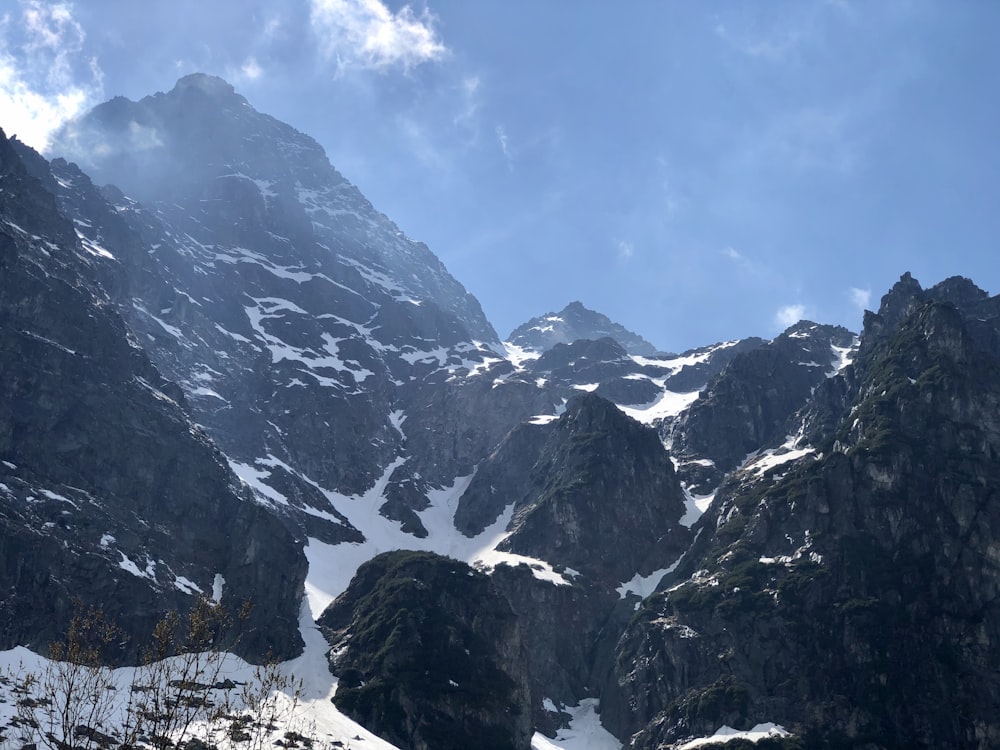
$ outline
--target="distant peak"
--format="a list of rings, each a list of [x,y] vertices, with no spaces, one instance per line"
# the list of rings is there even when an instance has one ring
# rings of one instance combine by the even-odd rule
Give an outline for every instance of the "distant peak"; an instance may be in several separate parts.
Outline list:
[[[215,97],[229,97],[237,95],[234,87],[222,78],[204,73],[193,73],[179,79],[171,93],[183,93],[190,90],[197,90]]]
[[[572,301],[557,313],[550,312],[530,320],[512,331],[507,341],[523,349],[541,353],[549,350],[558,344],[568,344],[578,340],[597,340],[608,337],[620,344],[629,354],[650,356],[656,353],[656,348],[646,340],[600,313],[587,308],[579,301]]]

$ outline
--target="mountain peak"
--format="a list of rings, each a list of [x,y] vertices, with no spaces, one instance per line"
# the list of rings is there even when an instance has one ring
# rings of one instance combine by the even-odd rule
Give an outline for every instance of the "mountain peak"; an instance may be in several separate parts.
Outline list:
[[[637,334],[610,320],[607,316],[587,308],[580,301],[572,301],[559,312],[550,312],[532,319],[512,331],[508,338],[509,342],[528,351],[544,352],[559,344],[566,344],[582,339],[594,340],[609,337],[621,344],[628,353],[634,355],[651,356],[657,352],[657,348]]]
[[[198,72],[184,76],[177,81],[171,93],[180,93],[194,89],[215,96],[239,96],[232,85],[222,78],[212,75]]]

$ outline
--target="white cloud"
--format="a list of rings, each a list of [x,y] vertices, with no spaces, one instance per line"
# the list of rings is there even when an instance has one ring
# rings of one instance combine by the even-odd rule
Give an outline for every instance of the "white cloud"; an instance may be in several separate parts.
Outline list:
[[[357,67],[378,70],[400,67],[406,70],[423,63],[441,59],[448,51],[433,27],[433,20],[427,10],[418,15],[407,5],[394,14],[379,0],[310,0],[311,9],[310,18],[313,31],[318,36],[324,56],[337,61],[339,69]]]
[[[264,26],[262,34],[263,37],[268,40],[273,38],[281,31],[283,24],[281,18],[276,16],[267,20]]]
[[[264,70],[253,55],[246,58],[240,67],[236,70],[229,70],[229,77],[237,83],[259,80],[263,76]]]
[[[734,247],[729,246],[724,249],[723,252],[724,255],[731,260],[737,263],[741,263],[746,262],[745,257],[738,251]]]
[[[852,287],[848,290],[848,294],[852,303],[862,312],[869,308],[869,306],[871,299],[871,293],[870,289],[863,289]]]
[[[788,327],[804,319],[806,310],[804,306],[800,304],[792,304],[781,307],[776,313],[774,317],[775,323],[783,329]]]
[[[8,135],[17,135],[20,140],[41,151],[47,147],[54,131],[103,97],[103,75],[95,59],[86,57],[84,50],[85,32],[74,17],[72,3],[44,3],[37,0],[25,0],[20,3],[20,14],[5,14],[0,27],[0,125]],[[16,35],[20,43],[12,42]]]
[[[626,240],[620,240],[617,242],[618,258],[623,261],[628,261],[633,258],[635,251],[633,243]]]

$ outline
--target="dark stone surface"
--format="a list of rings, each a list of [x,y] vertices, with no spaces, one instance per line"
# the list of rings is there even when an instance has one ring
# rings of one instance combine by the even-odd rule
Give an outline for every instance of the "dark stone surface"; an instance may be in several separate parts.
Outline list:
[[[299,652],[298,613],[306,564],[300,548],[280,523],[255,504],[234,482],[222,456],[187,416],[179,389],[160,375],[131,336],[102,286],[88,255],[39,182],[27,173],[15,148],[0,139],[0,216],[0,339],[0,524],[0,585],[5,592],[0,605],[0,634],[3,648],[22,643],[43,648],[64,631],[74,598],[103,609],[140,638],[168,609],[189,607],[194,584],[210,596],[217,574],[226,580],[221,604],[237,611],[247,598],[255,609],[236,649],[254,659],[269,653],[288,656]],[[136,642],[124,648],[123,658],[135,658],[142,644]]]
[[[689,538],[688,530],[677,523],[684,514],[684,498],[667,455],[654,430],[631,420],[608,401],[587,393],[569,404],[565,413],[555,422],[539,427],[525,425],[512,432],[502,446],[486,460],[460,500],[455,522],[464,533],[474,534],[496,519],[504,508],[514,503],[514,514],[508,528],[510,533],[499,548],[569,567],[614,587],[639,572],[647,573],[670,564],[684,550]]]
[[[334,701],[339,709],[398,747],[416,750],[462,750],[473,747],[495,750],[528,750],[532,734],[528,666],[517,618],[487,576],[460,562],[432,554],[400,551],[379,555],[362,566],[346,591],[326,609],[318,622],[331,644],[330,667],[341,680]]]
[[[968,319],[984,322],[978,311],[989,301],[965,284],[947,283],[940,302],[905,277],[868,319],[859,356],[847,374],[839,422],[819,458],[756,480],[729,481],[701,523],[703,535],[668,591],[648,599],[618,644],[618,667],[603,700],[605,723],[634,748],[654,748],[686,736],[710,733],[723,723],[738,727],[775,720],[817,747],[993,747],[999,739],[1000,679],[991,667],[1000,657],[1000,569],[996,556],[1000,534],[1000,352],[969,332]]]
[[[769,343],[737,354],[720,373],[710,381],[694,404],[674,422],[664,426],[662,430],[674,456],[683,464],[693,459],[712,461],[715,471],[707,473],[699,463],[681,470],[682,476],[699,495],[714,489],[725,474],[741,465],[748,455],[763,448],[782,444],[790,432],[797,430],[796,414],[807,404],[814,390],[827,379],[835,364],[835,356],[831,346],[850,347],[855,336],[842,327],[819,325],[803,320]]]

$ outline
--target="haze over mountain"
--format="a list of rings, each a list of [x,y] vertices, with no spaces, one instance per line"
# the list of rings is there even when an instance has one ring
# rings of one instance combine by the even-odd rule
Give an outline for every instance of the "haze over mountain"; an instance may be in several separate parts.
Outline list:
[[[481,304],[498,332],[504,335],[531,317],[578,299],[667,351],[686,351],[712,342],[756,335],[771,338],[802,317],[859,330],[864,310],[907,269],[923,280],[968,274],[987,289],[1000,289],[993,239],[1000,234],[1000,219],[990,198],[1000,192],[997,140],[1000,102],[988,96],[1000,58],[995,40],[1000,10],[994,3],[888,2],[774,0],[754,4],[648,3],[632,14],[598,2],[577,7],[571,17],[559,3],[520,5],[441,0],[412,3],[377,0],[147,0],[140,6],[121,0],[7,0],[0,29],[0,105],[6,132],[44,152],[58,126],[117,94],[137,101],[187,74],[204,71],[230,80],[253,105],[315,138],[339,170],[405,233],[426,243]]]
[[[1000,428],[1000,301],[962,277],[924,288],[905,272],[856,334],[839,326],[799,320],[776,337],[735,339],[667,355],[581,302],[524,323],[502,345],[478,303],[425,245],[407,237],[332,166],[315,141],[258,110],[220,78],[198,74],[136,102],[117,97],[70,123],[53,138],[80,162],[43,158],[16,140],[0,139],[0,588],[0,648],[44,648],[67,624],[74,598],[108,608],[126,629],[118,660],[138,660],[142,635],[162,613],[204,597],[225,607],[253,599],[252,637],[240,642],[241,654],[256,661],[274,653],[308,671],[313,710],[349,717],[397,748],[579,748],[572,738],[589,725],[605,748],[695,747],[739,731],[777,747],[992,747],[1000,740],[1000,679],[991,667],[1000,657],[1000,613],[996,609]],[[326,739],[346,743],[352,729]]]

